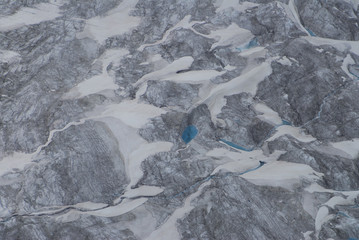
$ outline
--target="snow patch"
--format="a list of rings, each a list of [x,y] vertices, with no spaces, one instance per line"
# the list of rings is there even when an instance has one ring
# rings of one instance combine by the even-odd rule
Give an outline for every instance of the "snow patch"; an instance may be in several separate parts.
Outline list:
[[[4,50],[0,50],[0,63],[7,63],[11,64],[20,61],[20,59],[21,57],[19,53],[12,51]]]
[[[8,173],[16,171],[21,171],[31,164],[32,162],[32,154],[20,153],[21,152],[16,152],[11,155],[5,157],[1,160],[0,161],[0,176],[2,176]]]
[[[108,71],[107,72],[107,68],[112,62],[114,65],[118,65],[120,61],[125,55],[129,53],[127,49],[112,49],[106,51],[99,59],[102,63],[102,74],[94,76],[80,83],[63,96],[63,99],[67,99],[80,98],[91,94],[98,93],[105,90],[114,90],[118,89],[118,85],[114,83],[114,77],[110,75]]]
[[[319,180],[319,178],[324,175],[313,170],[309,165],[281,161],[275,161],[265,165],[257,170],[243,175],[243,179],[244,178],[253,183],[257,185],[274,186],[284,187],[290,189],[291,189],[294,184],[300,183],[302,179],[305,179],[313,181]]]
[[[257,115],[257,118],[261,119],[261,120],[266,122],[272,125],[278,125],[282,124],[282,120],[279,116],[278,113],[273,110],[266,105],[262,103],[259,103],[254,106],[254,109],[259,112],[260,115]]]
[[[358,157],[359,153],[359,139],[355,139],[346,141],[331,143],[331,145],[335,148],[344,152],[347,153],[347,157],[354,159],[355,159]]]
[[[127,125],[134,128],[139,129],[145,124],[152,118],[160,115],[165,113],[164,110],[151,105],[140,103],[135,102],[137,101],[131,101],[127,100],[122,102],[118,104],[111,104],[97,109],[89,114],[91,116],[97,116],[97,118],[101,118],[112,117],[120,120]]]
[[[311,136],[312,135],[307,135],[303,132],[301,128],[291,126],[287,125],[283,125],[278,127],[276,133],[268,139],[265,141],[272,141],[281,136],[286,135],[290,135],[302,142],[311,142],[316,140],[317,139]]]
[[[112,217],[119,216],[131,211],[145,203],[148,199],[146,198],[137,198],[139,199],[132,200],[128,200],[126,199],[121,203],[117,205],[109,207],[100,210],[85,212],[81,214],[87,215],[91,215],[103,217]]]
[[[201,193],[203,188],[211,183],[209,182],[211,181],[207,181],[199,187],[197,191],[189,196],[185,201],[183,207],[176,209],[172,215],[168,218],[166,222],[153,232],[151,234],[146,240],[170,239],[173,240],[181,239],[176,226],[178,218],[179,219],[180,219],[184,218],[186,214],[187,214],[194,208],[191,204],[192,200],[199,196]]]
[[[207,97],[204,101],[208,106],[211,112],[212,119],[215,123],[216,117],[220,112],[222,108],[226,102],[224,97],[243,92],[247,92],[252,94],[254,96],[257,90],[257,84],[264,80],[266,76],[270,75],[272,72],[270,61],[266,61],[258,66],[243,74],[233,79],[226,83],[218,85],[211,90]]]
[[[237,24],[233,23],[224,29],[214,30],[216,31],[211,31],[210,37],[216,39],[218,39],[218,41],[212,45],[211,50],[218,46],[227,46],[240,45],[250,41],[254,36],[249,30],[241,28],[237,25]]]
[[[54,4],[55,1],[51,0],[50,3],[41,3],[36,5],[32,8],[26,7],[22,8],[17,12],[12,15],[6,16],[0,18],[0,31],[8,31],[19,28],[23,26],[31,25],[40,23],[44,21],[48,21],[56,18],[61,16],[59,6]]]
[[[249,2],[245,1],[247,2],[238,3],[240,2],[237,0],[216,0],[214,4],[214,5],[217,9],[216,10],[217,13],[227,9],[232,8],[237,11],[242,12],[250,8],[258,6],[260,4],[257,4]]]
[[[100,43],[102,43],[108,38],[112,36],[124,34],[139,25],[140,21],[140,18],[129,15],[131,11],[137,4],[138,0],[123,0],[118,7],[108,12],[106,16],[97,16],[93,18],[86,20],[86,25],[82,33],[77,34],[77,37],[80,39],[88,37],[94,39]]]

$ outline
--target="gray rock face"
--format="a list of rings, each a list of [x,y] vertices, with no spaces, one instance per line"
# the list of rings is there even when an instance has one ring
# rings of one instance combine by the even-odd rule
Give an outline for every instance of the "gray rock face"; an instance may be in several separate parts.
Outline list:
[[[309,214],[302,209],[300,200],[294,196],[295,194],[276,188],[258,187],[248,183],[236,175],[222,176],[218,175],[212,182],[194,204],[195,208],[187,217],[179,222],[179,227],[182,231],[182,238],[187,239],[300,239],[302,236],[301,232],[306,230],[314,223]],[[297,223],[295,228],[288,228],[287,226],[294,222]],[[217,226],[209,229],[208,226]],[[277,196],[273,200],[273,194]],[[286,231],[281,230],[286,227]],[[275,229],[278,231],[271,231]]]
[[[295,1],[302,22],[305,27],[310,30],[313,35],[317,35],[323,37],[335,39],[348,40],[358,40],[359,37],[358,32],[358,17],[357,6],[354,6],[349,2],[334,0],[317,1],[309,0],[307,1]]]
[[[358,1],[279,1],[263,0],[243,1],[221,0],[162,1],[144,0],[79,1],[67,0],[33,1],[0,1],[0,239],[41,239],[148,239],[359,239],[359,115],[359,80]]]
[[[158,107],[171,107],[178,106],[184,110],[188,110],[192,105],[193,100],[198,97],[198,85],[182,84],[178,84],[171,82],[166,82],[148,81],[148,86],[146,92],[143,97],[147,102]]]

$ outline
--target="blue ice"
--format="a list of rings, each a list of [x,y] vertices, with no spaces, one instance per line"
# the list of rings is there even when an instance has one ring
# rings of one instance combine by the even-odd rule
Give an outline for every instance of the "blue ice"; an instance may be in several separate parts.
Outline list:
[[[182,136],[183,141],[187,144],[193,139],[195,138],[198,133],[198,131],[196,127],[192,125],[188,125],[190,126],[187,126],[185,130],[183,131]]]
[[[291,122],[290,122],[286,120],[282,120],[282,125],[287,125],[291,126],[292,125]]]
[[[241,51],[249,49],[254,47],[259,46],[258,42],[256,38],[254,38],[251,40],[246,44],[242,45],[242,46],[237,48],[237,50]]]
[[[316,36],[315,33],[313,33],[310,29],[306,29],[310,35],[311,36]]]
[[[357,78],[358,81],[359,79],[359,67],[357,64],[356,66],[351,69],[352,68],[348,68],[349,73],[350,73]]]
[[[245,151],[249,152],[253,151],[253,148],[249,149],[243,147],[229,141],[222,139],[219,140],[226,144],[234,148]]]

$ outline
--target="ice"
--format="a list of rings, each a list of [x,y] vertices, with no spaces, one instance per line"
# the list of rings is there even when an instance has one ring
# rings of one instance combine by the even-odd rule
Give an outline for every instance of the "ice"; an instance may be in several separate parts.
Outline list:
[[[311,136],[312,135],[307,135],[304,133],[303,133],[301,128],[291,126],[287,125],[283,125],[276,128],[276,133],[268,139],[265,141],[272,141],[281,136],[286,135],[290,135],[302,142],[311,142],[316,140],[317,139]]]
[[[222,71],[222,72],[214,70],[198,70],[196,71],[190,71],[170,76],[169,76],[163,80],[168,80],[173,82],[182,83],[188,83],[193,84],[200,83],[205,81],[209,81],[211,79],[224,74],[227,71]]]
[[[20,61],[21,56],[20,55],[19,53],[12,51],[4,50],[0,50],[0,63],[10,63],[8,64],[14,63]]]
[[[264,78],[272,73],[272,69],[271,66],[270,61],[266,61],[242,75],[233,79],[226,83],[218,85],[218,86],[213,88],[208,95],[208,97],[204,101],[208,106],[211,112],[212,120],[215,121],[216,117],[221,111],[222,107],[226,104],[224,97],[243,92],[247,92],[252,94],[254,96],[256,92],[258,83],[264,80]]]
[[[185,17],[174,26],[167,30],[164,34],[161,40],[158,41],[154,43],[146,44],[141,45],[138,49],[139,51],[143,51],[146,47],[152,46],[163,43],[165,41],[166,41],[171,32],[177,29],[183,28],[184,29],[190,29],[200,35],[205,36],[195,31],[192,27],[194,25],[201,22],[197,21],[194,21],[190,22],[191,16],[192,15],[186,15]]]
[[[350,73],[348,67],[351,64],[355,64],[355,62],[350,55],[351,54],[346,54],[348,55],[344,58],[343,62],[342,67],[341,67],[344,72],[350,77],[353,78],[353,74]]]
[[[173,240],[181,239],[181,238],[177,230],[176,224],[178,219],[181,219],[193,209],[191,205],[192,200],[199,196],[201,193],[203,188],[211,183],[209,182],[211,181],[207,181],[200,186],[197,191],[189,196],[185,201],[183,207],[176,209],[176,211],[168,218],[166,222],[153,232],[151,234],[146,240],[170,239]]]
[[[116,90],[119,86],[114,83],[114,77],[110,75],[106,68],[112,63],[115,65],[119,64],[122,57],[129,53],[127,49],[112,49],[106,51],[99,59],[102,63],[102,74],[94,76],[80,83],[64,95],[63,99],[79,98],[106,90]]]
[[[89,116],[98,116],[98,118],[112,117],[120,120],[124,123],[129,126],[137,129],[141,127],[148,122],[148,120],[152,118],[160,115],[166,112],[165,110],[146,104],[142,103],[138,103],[133,100],[127,100],[117,104],[111,104],[103,107],[90,113],[89,112]]]
[[[187,127],[186,128],[183,132],[182,135],[182,140],[187,144],[193,139],[195,138],[198,133],[198,131],[196,127],[192,125],[191,125]]]
[[[333,214],[329,214],[329,211],[327,207],[326,206],[322,206],[319,210],[315,219],[315,224],[316,236],[318,239],[319,233],[323,224],[328,221],[334,218],[334,216]]]
[[[283,65],[291,66],[292,64],[292,62],[285,56],[276,61]]]
[[[359,54],[359,42],[357,41],[353,41],[337,40],[326,38],[317,37],[307,36],[303,36],[305,37],[301,37],[301,38],[306,40],[312,44],[316,46],[329,45],[333,46],[334,47],[340,51],[343,52],[350,50],[351,51],[354,53]]]
[[[296,6],[294,2],[294,0],[289,0],[288,5],[284,4],[279,5],[284,9],[288,16],[296,25],[301,30],[309,35],[311,34],[307,31],[307,30],[301,23],[300,19]]]
[[[128,212],[129,212],[145,203],[148,199],[146,198],[137,198],[139,199],[129,200],[125,199],[123,202],[117,205],[109,207],[100,210],[85,212],[81,214],[98,216],[103,217],[113,217],[122,215]]]
[[[345,157],[353,158],[351,159],[355,159],[358,157],[359,153],[359,139],[353,139],[351,140],[338,142],[332,143],[331,144],[334,148],[338,149],[346,153],[348,155]]]
[[[107,204],[103,203],[86,202],[80,202],[82,203],[78,203],[74,205],[72,205],[78,209],[85,210],[95,210],[106,207],[107,206],[108,206]]]
[[[16,152],[11,155],[5,157],[1,160],[0,161],[0,176],[2,176],[15,170],[17,171],[21,171],[26,168],[26,167],[31,165],[32,159],[32,155],[30,154]]]
[[[210,37],[216,39],[218,39],[218,41],[212,45],[211,50],[218,46],[229,46],[240,45],[249,42],[254,36],[249,30],[241,28],[237,25],[237,24],[233,23],[224,29],[214,30],[216,31],[211,31]]]
[[[148,80],[153,80],[151,79],[160,80],[165,79],[175,75],[177,71],[188,69],[192,64],[194,60],[191,56],[186,56],[181,58],[180,58],[165,66],[161,69],[150,73],[145,75],[139,79],[136,83],[136,87],[137,86]]]
[[[55,2],[50,0],[50,3],[41,3],[34,6],[34,8],[25,7],[20,9],[20,10],[12,15],[6,16],[0,18],[0,31],[7,31],[15,29],[23,26],[37,24],[44,21],[48,21],[56,18],[62,15],[60,13],[59,5],[51,4]],[[58,4],[61,2],[57,3]]]
[[[267,122],[272,125],[278,125],[282,124],[282,120],[279,116],[278,113],[273,110],[266,105],[262,103],[259,103],[254,106],[254,109],[259,112],[260,115],[256,116],[263,121]]]
[[[173,143],[169,142],[159,142],[149,143],[145,142],[147,143],[143,143],[137,147],[137,149],[130,153],[128,163],[129,164],[128,169],[128,174],[130,178],[130,182],[129,187],[131,187],[135,185],[141,178],[143,174],[141,168],[141,163],[148,157],[157,153],[170,151],[173,145]]]
[[[253,183],[258,185],[275,186],[284,187],[292,190],[293,185],[300,183],[302,179],[305,179],[313,181],[318,180],[324,175],[313,170],[310,166],[304,164],[294,163],[282,161],[275,161],[266,164],[258,170],[243,175],[243,179],[244,178]]]
[[[118,7],[108,12],[106,16],[97,16],[86,21],[86,25],[83,31],[77,35],[79,39],[88,37],[94,39],[100,43],[102,43],[108,38],[112,36],[123,34],[129,31],[137,26],[141,22],[139,17],[130,16],[130,12],[137,4],[138,0],[123,0]]]
[[[122,196],[128,198],[133,198],[141,196],[155,196],[161,193],[165,189],[163,189],[159,187],[153,186],[140,186],[140,187],[133,189],[127,192]]]
[[[208,152],[207,155],[208,156],[226,159],[227,162],[218,166],[212,173],[211,176],[221,171],[232,172],[244,173],[248,174],[247,171],[254,168],[258,167],[260,161],[268,163],[276,161],[283,152],[281,151],[274,151],[270,156],[265,156],[261,150],[255,150],[251,152],[242,152],[242,151],[235,153],[225,149],[218,148]]]
[[[249,2],[245,1],[247,2],[238,3],[240,2],[237,0],[216,0],[214,5],[217,7],[216,12],[220,12],[229,8],[233,8],[233,9],[241,12],[253,7],[258,6],[258,4],[253,3]]]

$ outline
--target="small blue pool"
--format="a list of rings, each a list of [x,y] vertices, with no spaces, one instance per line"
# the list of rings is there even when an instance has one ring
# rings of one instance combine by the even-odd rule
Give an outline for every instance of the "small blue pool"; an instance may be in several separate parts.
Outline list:
[[[287,125],[291,126],[292,125],[291,122],[290,122],[286,120],[282,120],[282,125]]]
[[[310,29],[306,29],[310,35],[311,36],[316,36],[314,32],[313,33]]]
[[[190,125],[183,131],[182,136],[183,141],[187,144],[192,140],[195,138],[198,133],[198,131],[196,127],[192,125]]]
[[[237,48],[237,50],[242,51],[255,47],[259,46],[258,42],[256,38],[253,38],[251,41],[246,44],[243,45]]]
[[[238,145],[232,142],[222,139],[220,139],[220,141],[234,148],[245,151],[250,152],[254,150],[253,148],[248,149]]]

